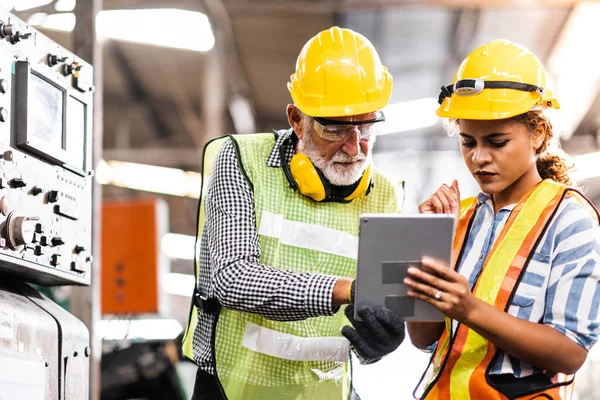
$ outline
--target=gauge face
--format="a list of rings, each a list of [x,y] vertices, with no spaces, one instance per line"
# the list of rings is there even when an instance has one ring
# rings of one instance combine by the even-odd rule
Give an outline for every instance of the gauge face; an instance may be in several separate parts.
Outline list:
[[[32,243],[33,238],[35,229],[35,222],[33,221],[28,220],[23,217],[23,220],[20,226],[19,235],[23,244],[28,244]]]
[[[32,242],[35,230],[35,221],[38,219],[30,219],[29,217],[17,216],[11,213],[8,217],[6,222],[7,226],[7,237],[9,245],[14,249]]]

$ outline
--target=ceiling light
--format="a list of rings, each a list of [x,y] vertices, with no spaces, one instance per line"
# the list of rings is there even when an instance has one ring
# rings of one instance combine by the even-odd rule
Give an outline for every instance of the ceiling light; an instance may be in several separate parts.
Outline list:
[[[100,160],[96,169],[96,179],[99,183],[139,190],[177,196],[184,196],[198,199],[201,185],[201,174],[196,172],[190,172],[179,169],[154,166],[150,165],[116,161],[108,161]]]
[[[61,12],[68,12],[73,11],[76,5],[76,0],[58,0],[55,5],[55,10]]]
[[[439,120],[435,112],[439,106],[436,98],[424,98],[421,99],[387,105],[383,110],[386,120],[383,125],[382,130],[380,134],[388,134],[395,133],[422,128],[435,125]]]
[[[190,260],[194,259],[194,249],[196,237],[188,235],[170,233],[166,233],[161,240],[161,249],[165,252],[168,257],[186,260]]]
[[[47,14],[45,13],[34,13],[28,18],[27,23],[32,26],[41,26],[44,22],[46,20]]]
[[[13,0],[0,0],[0,8],[2,8],[8,11],[11,11],[14,5],[15,1]]]
[[[161,281],[162,285],[162,289],[167,293],[180,296],[191,297],[193,290],[195,286],[195,280],[194,276],[189,274],[173,273],[168,273]]]
[[[114,39],[167,47],[205,52],[210,50],[216,43],[208,17],[204,14],[199,12],[174,9],[139,9],[137,10],[105,10],[98,13],[96,20],[96,28],[99,36]]]
[[[51,0],[18,0],[13,2],[15,11],[23,11],[43,6],[51,3],[53,1]]]
[[[76,18],[75,14],[71,13],[61,13],[57,14],[53,14],[47,15],[39,27],[58,31],[63,31],[68,32],[73,31],[76,23]]]

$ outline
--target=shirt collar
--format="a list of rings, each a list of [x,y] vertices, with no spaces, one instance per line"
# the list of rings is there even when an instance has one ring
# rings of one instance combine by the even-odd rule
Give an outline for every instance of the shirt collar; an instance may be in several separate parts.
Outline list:
[[[266,166],[278,168],[282,166],[281,161],[281,155],[280,151],[283,150],[284,152],[284,158],[288,164],[290,163],[292,158],[295,153],[295,148],[293,144],[293,140],[288,140],[290,136],[294,134],[293,129],[289,128],[291,129],[275,131],[276,139],[275,143],[268,157],[267,156]]]
[[[478,202],[478,207],[485,204],[485,205],[489,207],[493,210],[494,209],[494,205],[492,200],[491,197],[486,194],[482,192],[479,192],[476,197]],[[498,211],[512,211],[516,205],[518,203],[514,203],[503,207]]]

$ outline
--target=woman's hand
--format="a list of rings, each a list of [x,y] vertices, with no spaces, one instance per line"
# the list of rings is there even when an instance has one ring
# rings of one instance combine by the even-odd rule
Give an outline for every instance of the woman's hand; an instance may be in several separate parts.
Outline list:
[[[411,266],[408,270],[409,277],[404,279],[404,283],[412,289],[408,291],[408,296],[423,300],[431,304],[437,308],[448,317],[463,323],[467,322],[470,314],[477,305],[479,301],[471,292],[468,280],[448,266],[446,263],[426,257],[422,258],[422,265],[430,270],[430,273]]]
[[[460,193],[457,180],[454,180],[450,186],[443,184],[438,189],[431,197],[420,204],[418,208],[420,213],[439,213],[454,214],[458,219],[460,212]]]

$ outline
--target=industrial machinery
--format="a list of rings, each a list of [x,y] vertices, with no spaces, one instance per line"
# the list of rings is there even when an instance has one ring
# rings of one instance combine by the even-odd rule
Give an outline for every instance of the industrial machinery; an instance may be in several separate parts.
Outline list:
[[[91,252],[92,238],[92,140],[93,70],[91,66],[8,12],[0,10],[0,400],[25,399],[32,400],[89,399],[89,333],[83,323],[35,289],[30,283],[47,286],[60,285],[89,285],[93,260]]]

